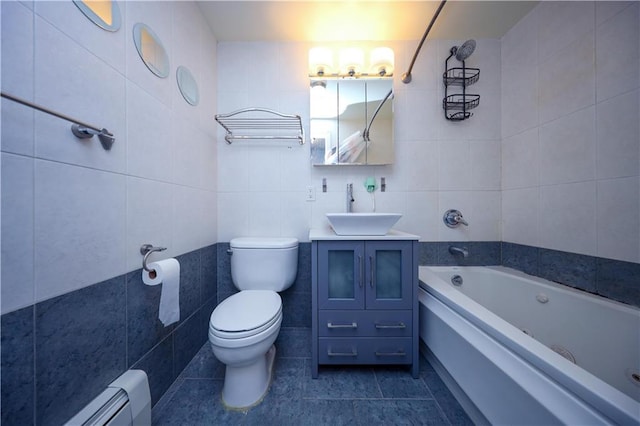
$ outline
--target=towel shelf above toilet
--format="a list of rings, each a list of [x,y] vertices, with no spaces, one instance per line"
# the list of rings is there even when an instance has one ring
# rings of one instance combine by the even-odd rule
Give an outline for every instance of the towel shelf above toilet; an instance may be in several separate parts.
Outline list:
[[[304,133],[300,115],[286,114],[264,108],[245,108],[226,114],[216,114],[215,119],[226,131],[225,139],[229,145],[235,140],[297,140],[300,145],[304,144]]]

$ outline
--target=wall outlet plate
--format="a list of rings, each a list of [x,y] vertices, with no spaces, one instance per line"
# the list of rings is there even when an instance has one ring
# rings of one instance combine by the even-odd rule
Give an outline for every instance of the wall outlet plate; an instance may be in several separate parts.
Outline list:
[[[309,186],[307,187],[306,196],[306,201],[314,201],[316,200],[315,189],[313,186]]]

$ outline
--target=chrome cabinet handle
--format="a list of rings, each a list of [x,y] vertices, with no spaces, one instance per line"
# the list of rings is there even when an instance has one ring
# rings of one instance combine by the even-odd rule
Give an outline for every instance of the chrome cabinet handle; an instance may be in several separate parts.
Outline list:
[[[359,282],[359,287],[362,288],[363,286],[363,273],[362,260],[362,256],[359,255],[358,258],[358,264]]]
[[[358,326],[356,322],[353,322],[349,324],[333,324],[332,322],[328,322],[327,324],[327,328],[332,329],[341,329],[345,328],[352,329],[357,329]]]
[[[380,352],[376,351],[375,354],[377,356],[406,356],[406,352],[402,351],[396,352]]]
[[[372,288],[374,288],[374,266],[373,257],[371,256],[369,256],[370,270],[370,275],[369,280],[371,289]]]
[[[355,350],[352,352],[332,352],[330,348],[327,352],[327,355],[332,357],[335,356],[342,356],[357,357],[358,355],[357,350]]]
[[[395,324],[385,325],[376,323],[375,326],[376,329],[405,329],[406,327],[406,325],[402,322],[397,323],[399,324]]]

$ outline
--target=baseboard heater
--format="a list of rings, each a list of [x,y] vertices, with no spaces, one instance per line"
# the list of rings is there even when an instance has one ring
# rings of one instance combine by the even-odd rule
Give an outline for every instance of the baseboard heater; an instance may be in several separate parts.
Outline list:
[[[128,370],[113,382],[99,395],[87,405],[77,414],[64,425],[66,426],[151,426],[151,402],[147,374],[141,370]]]

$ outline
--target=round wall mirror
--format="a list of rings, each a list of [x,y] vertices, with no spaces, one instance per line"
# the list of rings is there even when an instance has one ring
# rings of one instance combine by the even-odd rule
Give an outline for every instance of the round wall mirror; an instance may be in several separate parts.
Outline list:
[[[189,69],[183,66],[178,66],[176,73],[177,83],[180,91],[187,103],[194,106],[198,105],[199,99],[199,93],[197,84],[194,78]]]
[[[121,19],[119,7],[116,1],[92,0],[73,0],[73,2],[86,17],[102,29],[113,32],[118,31],[121,25]]]
[[[169,60],[165,49],[162,43],[154,32],[146,25],[142,23],[134,24],[133,33],[134,42],[139,55],[149,70],[158,77],[165,78],[169,75]]]

